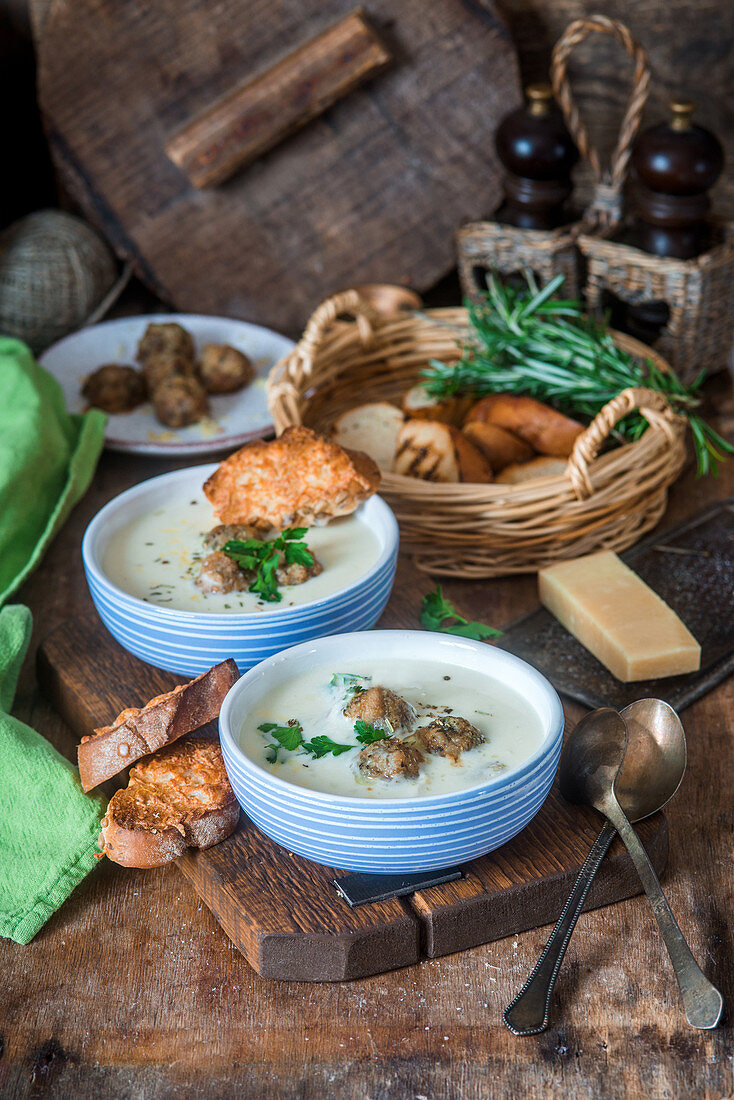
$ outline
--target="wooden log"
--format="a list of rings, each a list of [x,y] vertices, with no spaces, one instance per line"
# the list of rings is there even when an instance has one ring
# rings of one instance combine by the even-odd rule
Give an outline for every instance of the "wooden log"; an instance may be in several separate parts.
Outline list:
[[[223,182],[237,171],[271,149],[387,65],[390,60],[389,53],[360,11],[356,11],[299,47],[264,72],[243,83],[178,131],[166,144],[166,153],[197,188],[211,187]]]

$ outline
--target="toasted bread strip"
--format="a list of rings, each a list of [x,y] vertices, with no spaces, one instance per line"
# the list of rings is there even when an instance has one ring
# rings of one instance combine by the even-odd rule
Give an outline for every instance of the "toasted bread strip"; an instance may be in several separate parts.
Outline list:
[[[143,708],[130,708],[122,712],[110,726],[97,729],[94,734],[84,738],[78,748],[78,762],[82,787],[86,792],[115,775],[140,758],[199,728],[217,717],[225,696],[239,675],[234,659],[227,659],[193,680],[149,701]]]
[[[484,455],[495,474],[511,463],[519,463],[530,460],[534,454],[532,447],[519,437],[494,424],[477,421],[468,421],[463,429],[463,433]]]
[[[566,460],[549,456],[539,456],[527,462],[508,465],[496,478],[496,484],[517,484],[540,477],[557,476],[564,474],[567,466]]]
[[[482,451],[457,429],[449,426],[449,430],[454,447],[459,467],[459,477],[462,482],[471,483],[488,483],[493,480],[491,467]]]
[[[102,823],[100,842],[104,855],[123,866],[147,868],[163,865],[182,855],[188,847],[208,848],[224,839],[235,830],[239,816],[239,807],[226,775],[219,744],[215,737],[200,734],[187,736],[131,769],[129,786],[113,795]]]
[[[531,397],[507,394],[491,394],[483,398],[473,406],[466,418],[465,425],[477,421],[494,424],[516,434],[540,454],[557,457],[566,457],[570,455],[576,439],[583,429],[581,424]]]

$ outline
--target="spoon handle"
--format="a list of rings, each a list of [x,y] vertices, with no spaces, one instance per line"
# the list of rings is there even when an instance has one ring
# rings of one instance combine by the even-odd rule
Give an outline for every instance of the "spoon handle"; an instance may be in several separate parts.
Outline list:
[[[692,1027],[699,1029],[710,1029],[717,1026],[723,1010],[723,1000],[721,994],[707,979],[697,964],[668,904],[654,869],[645,850],[616,799],[612,797],[605,803],[604,812],[616,828],[632,859],[647,895],[671,960],[679,987],[687,1020]]]
[[[539,1034],[548,1027],[550,1003],[556,979],[570,939],[595,876],[616,834],[616,829],[611,823],[605,823],[582,866],[565,906],[534,969],[520,993],[505,1009],[503,1015],[504,1023],[513,1034],[520,1036]]]

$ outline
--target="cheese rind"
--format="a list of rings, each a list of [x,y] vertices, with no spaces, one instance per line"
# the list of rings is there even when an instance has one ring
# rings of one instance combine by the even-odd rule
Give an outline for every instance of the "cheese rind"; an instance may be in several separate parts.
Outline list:
[[[540,601],[577,639],[621,681],[628,682],[676,675],[697,671],[700,666],[700,645],[671,608],[611,551],[602,552],[555,564],[538,572]]]

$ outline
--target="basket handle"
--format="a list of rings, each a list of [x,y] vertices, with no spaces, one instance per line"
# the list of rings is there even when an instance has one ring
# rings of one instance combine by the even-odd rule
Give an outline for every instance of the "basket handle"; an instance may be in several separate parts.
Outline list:
[[[603,407],[588,427],[577,437],[564,474],[570,479],[577,499],[586,500],[593,494],[593,488],[589,474],[589,465],[596,457],[602,445],[617,423],[634,410],[638,410],[650,425],[662,430],[671,444],[676,440],[674,426],[677,419],[665,397],[658,392],[647,388],[626,388]]]
[[[320,304],[309,319],[298,346],[298,350],[303,362],[312,362],[322,342],[338,317],[343,314],[352,314],[357,324],[363,344],[368,347],[373,335],[373,324],[380,316],[377,310],[354,288],[333,295]]]
[[[649,93],[650,75],[647,53],[634,37],[626,25],[601,14],[597,14],[571,22],[554,47],[551,63],[551,79],[556,98],[563,112],[567,126],[583,157],[591,166],[596,183],[594,196],[584,216],[584,227],[591,229],[606,229],[620,221],[622,209],[622,190],[633,142],[640,125],[643,109]],[[593,32],[615,37],[623,46],[634,62],[633,86],[608,171],[603,171],[598,153],[581,118],[570,87],[567,74],[567,63],[572,50]]]

